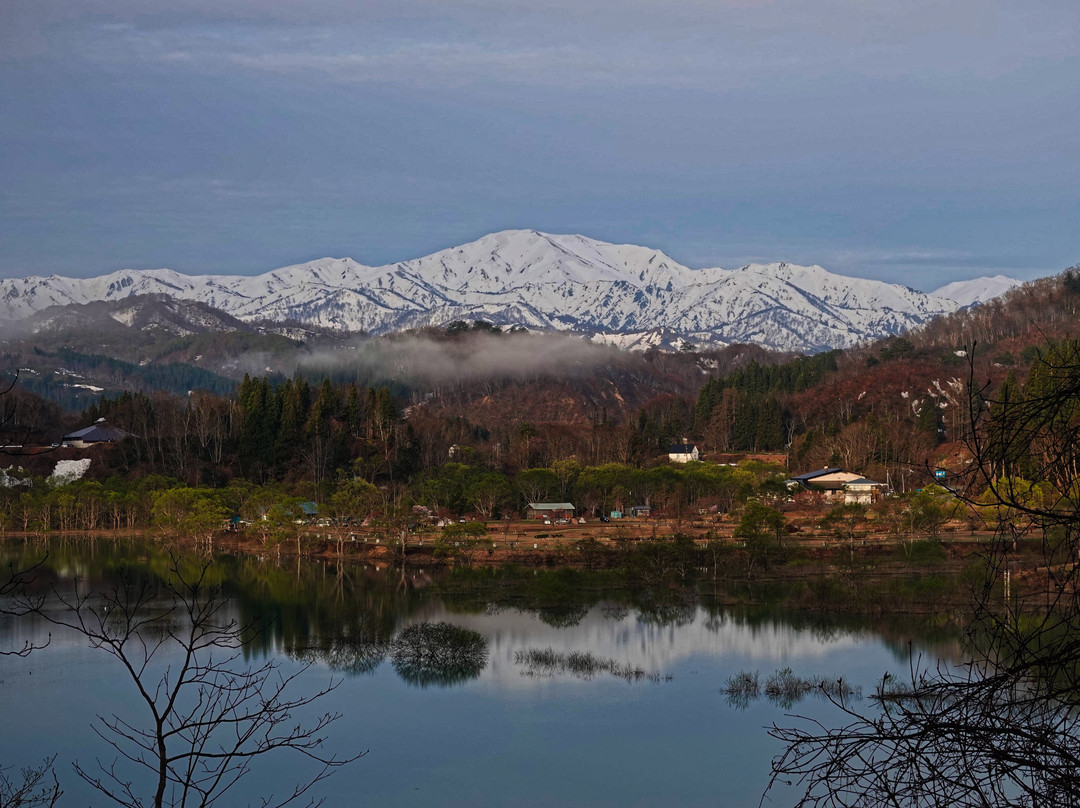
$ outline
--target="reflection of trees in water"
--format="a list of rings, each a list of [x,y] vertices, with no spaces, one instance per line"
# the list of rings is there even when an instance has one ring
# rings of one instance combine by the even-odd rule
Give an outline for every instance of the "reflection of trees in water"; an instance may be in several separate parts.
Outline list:
[[[503,608],[512,608],[518,612],[535,615],[539,620],[555,628],[568,628],[578,625],[595,605],[609,596],[613,581],[599,574],[570,569],[544,571],[513,569],[452,569],[436,583],[435,589],[444,607],[456,612],[491,615]]]
[[[644,625],[668,626],[680,626],[692,624],[696,618],[698,601],[692,592],[680,590],[668,593],[660,593],[646,592],[637,604],[637,620]]]
[[[630,609],[624,605],[618,604],[607,605],[602,608],[602,612],[604,619],[616,621],[622,621],[630,615]]]
[[[553,607],[541,608],[537,610],[537,615],[542,622],[554,628],[568,628],[578,625],[590,611],[590,606],[583,604],[574,604],[561,607]]]
[[[756,632],[782,629],[807,634],[816,642],[828,645],[849,637],[876,637],[902,664],[907,665],[913,651],[937,658],[961,661],[963,628],[960,616],[953,614],[894,614],[871,617],[860,613],[848,614],[837,612],[804,612],[782,604],[736,605],[705,601],[701,604],[706,614],[704,625],[709,631],[718,632],[727,626],[744,628]]]
[[[623,620],[632,614],[645,625],[684,626],[696,620],[698,605],[705,610],[705,626],[712,632],[727,626],[767,629],[810,630],[816,640],[829,643],[846,634],[869,629],[881,635],[899,659],[907,659],[911,637],[918,647],[952,659],[958,658],[957,627],[951,622],[941,623],[941,616],[877,616],[796,610],[782,605],[789,602],[789,588],[755,582],[754,588],[712,589],[703,598],[693,585],[640,587],[619,573],[479,568],[453,570],[422,580],[415,573],[394,568],[378,571],[362,565],[343,565],[328,561],[306,561],[299,567],[256,558],[219,556],[209,572],[225,589],[238,622],[257,624],[260,630],[245,651],[252,659],[281,653],[326,664],[345,673],[363,673],[373,670],[386,655],[397,627],[421,610],[442,607],[454,612],[494,616],[505,610],[530,614],[556,630],[578,626],[593,609],[601,609],[605,620]],[[134,582],[160,583],[168,573],[168,554],[152,551],[140,540],[100,539],[94,542],[49,541],[49,565],[34,575],[43,587],[75,574],[97,588],[110,587],[119,568]],[[42,557],[41,545],[3,544],[1,561],[23,567]],[[14,629],[0,621],[0,649]],[[732,605],[745,595],[754,605]],[[43,627],[40,642],[48,635]]]
[[[292,656],[317,659],[342,671],[360,673],[373,669],[384,656],[398,620],[415,610],[423,600],[412,587],[400,587],[401,582],[360,567],[343,567],[327,562],[313,562],[302,565],[299,577],[294,567],[281,567],[246,558],[225,560],[230,566],[230,593],[245,618],[257,621],[263,629],[257,650],[267,655],[280,648]]]
[[[389,652],[390,644],[388,637],[378,635],[372,627],[359,620],[341,626],[337,633],[320,636],[317,644],[302,648],[296,648],[293,654],[301,660],[323,663],[332,670],[355,675],[368,673],[376,669],[383,661]]]
[[[390,656],[396,671],[407,684],[423,687],[433,685],[448,686],[462,683],[479,676],[487,663],[488,653],[486,640],[476,631],[441,621],[415,624],[404,628],[391,643]]]

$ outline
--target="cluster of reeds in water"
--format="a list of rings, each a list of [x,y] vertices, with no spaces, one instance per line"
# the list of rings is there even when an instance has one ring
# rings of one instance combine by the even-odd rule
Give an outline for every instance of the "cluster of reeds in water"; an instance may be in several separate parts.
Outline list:
[[[544,649],[530,649],[515,651],[514,660],[516,664],[524,666],[522,676],[549,677],[557,675],[569,675],[584,679],[591,679],[603,673],[632,682],[644,680],[654,682],[669,681],[671,676],[645,670],[607,658],[600,657],[589,652],[575,651],[567,653],[561,653],[549,648]]]
[[[802,677],[795,675],[791,668],[775,670],[762,684],[757,672],[741,672],[729,677],[724,690],[733,706],[744,708],[752,701],[762,696],[777,705],[786,708],[811,695],[838,701],[854,697],[861,697],[861,688],[853,686],[841,677],[812,676]]]

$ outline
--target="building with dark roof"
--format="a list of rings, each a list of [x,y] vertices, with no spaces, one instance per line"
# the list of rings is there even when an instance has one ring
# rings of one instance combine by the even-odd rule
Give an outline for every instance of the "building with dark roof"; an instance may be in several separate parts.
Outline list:
[[[695,444],[689,443],[684,438],[682,443],[669,446],[668,456],[670,461],[684,463],[700,460],[700,454],[698,449]]]
[[[823,493],[827,499],[836,501],[841,498],[847,503],[870,504],[887,491],[886,485],[868,479],[859,474],[847,471],[839,467],[829,467],[792,477],[786,483],[789,490],[804,489]]]
[[[75,448],[85,448],[96,445],[119,442],[129,434],[124,431],[107,425],[104,418],[99,418],[93,425],[65,435],[63,439],[63,446]]]

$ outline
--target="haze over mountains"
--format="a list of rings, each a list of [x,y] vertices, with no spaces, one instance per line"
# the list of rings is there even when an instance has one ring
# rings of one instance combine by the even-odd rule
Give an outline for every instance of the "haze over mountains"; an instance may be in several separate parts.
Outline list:
[[[660,251],[641,246],[609,244],[577,235],[550,235],[528,229],[494,233],[470,243],[416,259],[378,267],[363,266],[349,258],[325,258],[254,276],[218,275],[189,276],[168,269],[119,271],[95,278],[33,277],[0,281],[0,319],[10,322],[24,319],[55,306],[119,300],[136,295],[160,295],[203,303],[242,321],[293,321],[319,327],[379,334],[464,320],[484,319],[503,325],[586,332],[619,344],[633,344],[642,334],[666,334],[669,345],[684,338],[698,344],[748,342],[780,350],[812,352],[899,333],[941,314],[994,297],[1019,282],[1001,276],[949,285],[929,295],[898,285],[831,274],[819,266],[804,267],[783,263],[753,264],[737,269],[688,269]]]

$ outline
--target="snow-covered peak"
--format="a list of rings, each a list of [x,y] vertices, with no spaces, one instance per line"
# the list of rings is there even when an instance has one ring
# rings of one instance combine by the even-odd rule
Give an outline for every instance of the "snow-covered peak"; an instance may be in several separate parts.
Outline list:
[[[687,268],[662,252],[645,246],[612,244],[578,235],[555,235],[532,230],[506,230],[423,257],[378,267],[365,266],[349,258],[324,258],[271,271],[257,276],[185,275],[168,270],[124,270],[88,280],[54,277],[0,281],[0,318],[21,319],[47,307],[154,294],[202,302],[242,320],[288,320],[316,326],[380,334],[402,329],[443,325],[454,320],[482,319],[539,329],[571,330],[615,334],[670,333],[675,345],[682,337],[695,344],[751,342],[785,350],[814,351],[897,333],[957,307],[952,300],[926,295],[899,285],[836,275],[819,266],[803,267],[787,263],[753,264],[736,270]]]
[[[965,307],[991,300],[1004,294],[1011,289],[1021,284],[1021,281],[1000,274],[992,277],[983,277],[950,283],[935,290],[932,294],[955,302],[961,307]]]
[[[651,285],[686,284],[690,271],[659,251],[632,245],[615,245],[578,235],[553,235],[531,230],[508,230],[487,235],[475,241],[416,259],[395,264],[393,268],[424,282],[463,292],[499,293],[529,285],[560,283],[624,282],[643,288]]]

